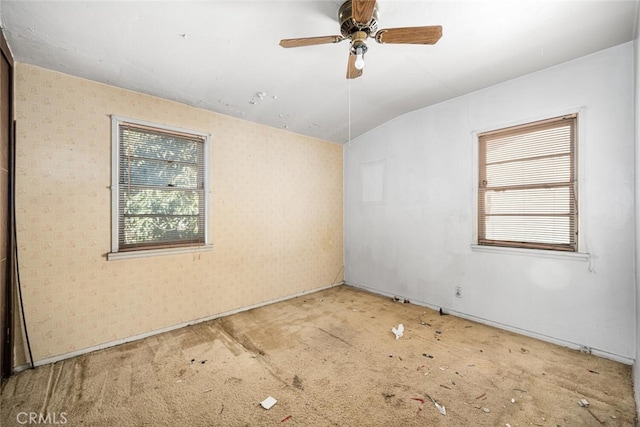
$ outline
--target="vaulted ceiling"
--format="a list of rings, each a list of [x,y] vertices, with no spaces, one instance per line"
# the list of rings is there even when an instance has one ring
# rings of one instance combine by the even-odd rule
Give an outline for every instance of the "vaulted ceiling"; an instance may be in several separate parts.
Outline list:
[[[256,1],[20,1],[0,0],[0,18],[14,60],[173,100],[243,119],[342,144],[401,114],[633,40],[638,24],[635,19],[640,0],[574,0],[428,1],[378,0],[380,28],[434,25],[443,26],[443,36],[436,45],[378,44],[370,38],[363,76],[356,79],[345,79],[349,49],[349,42],[286,49],[279,46],[280,39],[340,34],[337,16],[342,0]]]

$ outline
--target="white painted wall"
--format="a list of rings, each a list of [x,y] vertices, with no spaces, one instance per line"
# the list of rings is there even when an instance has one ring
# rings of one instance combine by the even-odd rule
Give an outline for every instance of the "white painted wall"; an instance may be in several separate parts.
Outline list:
[[[442,307],[460,315],[571,346],[586,346],[607,357],[631,363],[636,356],[635,300],[633,44],[628,43],[408,114],[384,124],[345,146],[345,283],[435,307]],[[548,258],[535,251],[492,253],[472,250],[475,230],[476,142],[474,133],[569,112],[580,109],[579,139],[580,247],[591,255],[589,260]],[[462,286],[463,298],[454,297],[455,286]]]

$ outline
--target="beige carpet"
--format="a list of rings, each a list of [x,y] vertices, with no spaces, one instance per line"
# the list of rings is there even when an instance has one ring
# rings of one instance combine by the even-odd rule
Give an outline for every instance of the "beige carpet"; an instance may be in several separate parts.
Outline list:
[[[632,390],[631,367],[451,316],[442,316],[432,310],[342,286],[182,329],[17,374],[2,385],[0,419],[2,426],[27,425],[29,415],[52,424],[75,426],[438,426],[634,426],[636,410]],[[268,411],[258,404],[270,395],[278,402]],[[404,335],[397,340],[391,330],[403,322]],[[578,405],[582,398],[589,402],[588,408]]]

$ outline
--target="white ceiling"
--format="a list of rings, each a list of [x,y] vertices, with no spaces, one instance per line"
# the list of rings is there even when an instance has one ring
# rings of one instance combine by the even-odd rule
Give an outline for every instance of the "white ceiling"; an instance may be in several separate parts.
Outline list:
[[[432,25],[443,25],[443,38],[435,45],[381,45],[370,39],[363,77],[353,80],[345,79],[349,42],[287,49],[278,46],[279,39],[340,34],[336,13],[343,0],[253,1],[0,1],[0,18],[14,60],[165,98],[220,113],[328,140],[342,143],[404,113],[632,40],[639,24],[634,20],[640,0],[611,1],[544,0],[458,1],[417,1],[379,0],[379,28]]]

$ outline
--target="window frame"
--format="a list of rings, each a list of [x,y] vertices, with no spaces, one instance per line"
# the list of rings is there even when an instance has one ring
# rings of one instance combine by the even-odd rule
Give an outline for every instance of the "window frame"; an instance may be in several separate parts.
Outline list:
[[[583,239],[581,235],[579,215],[581,211],[581,200],[578,194],[579,183],[581,178],[579,173],[581,161],[581,157],[579,149],[579,137],[581,133],[581,122],[580,117],[583,109],[573,109],[573,110],[549,116],[541,117],[501,126],[496,126],[486,130],[474,132],[475,174],[474,207],[476,215],[474,242],[471,246],[474,251],[495,252],[509,251],[519,254],[535,254],[543,256],[566,258],[589,258],[589,254],[580,252]],[[547,125],[554,122],[559,123],[566,119],[574,120],[573,126],[572,155],[570,160],[573,170],[573,179],[572,184],[574,197],[573,216],[573,241],[571,245],[540,242],[520,242],[516,241],[488,239],[482,235],[482,224],[483,214],[481,206],[481,199],[483,192],[481,180],[482,172],[482,163],[486,163],[482,157],[481,138],[488,135],[511,134],[520,130],[528,130],[536,131],[532,127]]]
[[[209,230],[210,202],[209,161],[211,133],[198,131],[141,120],[115,115],[111,115],[111,135],[112,145],[111,168],[111,252],[107,254],[107,260],[113,260],[154,256],[206,251],[212,249]],[[133,247],[124,249],[120,248],[119,234],[120,230],[120,185],[119,181],[120,167],[120,129],[121,125],[130,125],[134,127],[144,128],[161,133],[181,135],[203,139],[203,181],[204,189],[203,193],[204,201],[204,242],[163,246],[160,244],[156,246],[146,246],[138,248]]]

